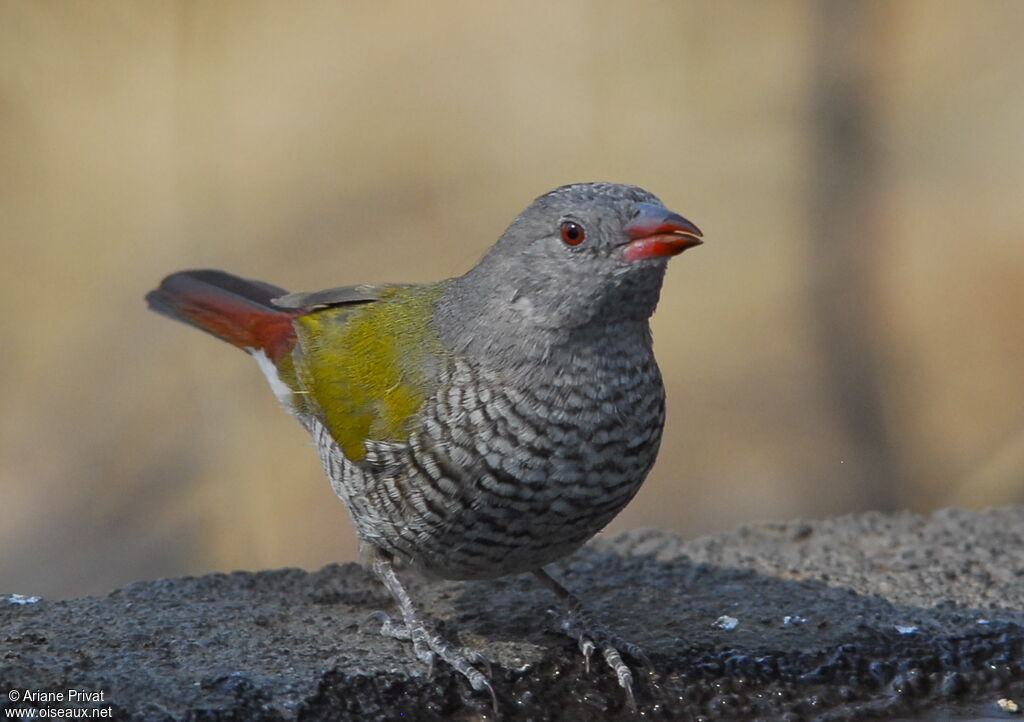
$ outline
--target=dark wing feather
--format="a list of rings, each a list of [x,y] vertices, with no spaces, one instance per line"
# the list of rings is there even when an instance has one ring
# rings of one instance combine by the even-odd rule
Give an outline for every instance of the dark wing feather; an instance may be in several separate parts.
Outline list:
[[[272,299],[272,303],[279,308],[292,309],[304,309],[316,306],[329,306],[370,302],[379,300],[383,287],[378,285],[363,284],[359,285],[339,287],[309,292],[298,292],[280,296]],[[396,284],[390,284],[386,287],[393,288]]]

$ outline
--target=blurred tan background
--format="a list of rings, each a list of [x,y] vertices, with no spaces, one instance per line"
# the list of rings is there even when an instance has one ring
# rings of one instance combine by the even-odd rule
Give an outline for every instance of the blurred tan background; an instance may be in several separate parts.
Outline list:
[[[354,558],[354,535],[300,427],[279,410],[255,364],[228,346],[148,312],[141,297],[168,272],[188,267],[220,267],[296,290],[370,281],[426,281],[464,272],[533,196],[568,181],[611,180],[641,184],[704,228],[708,243],[672,262],[653,327],[671,412],[659,463],[637,498],[610,529],[657,525],[693,536],[753,521],[879,509],[986,506],[1024,499],[1024,2],[619,2],[607,0],[501,5],[473,2],[0,2],[0,14],[0,591],[65,596],[99,593],[131,580],[239,568],[317,565]]]

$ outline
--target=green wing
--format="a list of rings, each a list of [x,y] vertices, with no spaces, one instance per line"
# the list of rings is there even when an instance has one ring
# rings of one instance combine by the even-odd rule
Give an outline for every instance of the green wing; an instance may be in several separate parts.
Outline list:
[[[319,417],[349,460],[362,460],[366,454],[364,443],[369,440],[402,443],[407,440],[414,416],[437,387],[443,358],[443,349],[433,326],[434,301],[443,289],[443,284],[375,287],[375,301],[364,298],[312,311],[296,319],[295,324],[298,340],[293,356],[295,371],[305,409]]]

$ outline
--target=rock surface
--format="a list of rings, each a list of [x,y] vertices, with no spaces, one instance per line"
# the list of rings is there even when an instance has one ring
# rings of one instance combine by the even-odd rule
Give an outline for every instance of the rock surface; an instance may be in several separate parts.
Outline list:
[[[598,540],[551,570],[586,601],[593,613],[624,637],[645,647],[655,666],[652,674],[635,665],[638,712],[632,712],[603,660],[596,657],[588,673],[573,643],[552,631],[544,616],[553,599],[528,576],[476,583],[411,582],[422,608],[442,622],[442,632],[480,650],[490,659],[500,710],[441,665],[432,677],[401,642],[379,636],[369,613],[393,607],[382,588],[356,565],[332,565],[313,573],[292,569],[139,582],[102,597],[55,601],[0,595],[0,719],[12,708],[96,708],[115,719],[168,720],[530,719],[888,719],[911,716],[1012,718],[995,704],[1001,698],[1024,703],[1024,507],[977,512],[946,510],[930,516],[865,514],[822,521],[757,525],[730,534],[687,541],[662,531],[636,531]],[[64,695],[64,701],[11,700],[38,692]],[[67,700],[72,690],[92,693],[94,700]]]

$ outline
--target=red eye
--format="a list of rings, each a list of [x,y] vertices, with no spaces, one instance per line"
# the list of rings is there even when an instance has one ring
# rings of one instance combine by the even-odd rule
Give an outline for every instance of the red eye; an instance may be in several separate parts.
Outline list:
[[[582,225],[572,221],[564,221],[560,227],[561,239],[568,245],[575,246],[582,242],[585,238],[585,230]]]

